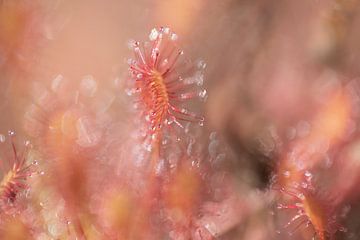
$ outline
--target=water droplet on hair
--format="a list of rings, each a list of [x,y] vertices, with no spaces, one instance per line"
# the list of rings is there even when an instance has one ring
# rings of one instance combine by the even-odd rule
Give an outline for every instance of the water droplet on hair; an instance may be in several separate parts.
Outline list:
[[[164,139],[163,141],[162,139],[162,145],[164,145],[168,144],[169,140],[168,139]]]
[[[198,60],[197,67],[200,69],[205,69],[207,65],[206,65],[205,61],[201,60],[199,62]]]
[[[199,126],[204,126],[204,120],[203,119],[199,121]]]
[[[209,138],[211,140],[216,140],[217,136],[217,132],[211,132]]]
[[[302,138],[303,137],[305,137],[309,135],[311,128],[311,124],[306,121],[301,121],[297,124],[296,129],[297,127],[297,135]]]
[[[89,97],[93,97],[97,91],[98,85],[93,76],[91,75],[85,75],[81,81],[80,86],[80,92],[85,96]]]
[[[217,155],[218,148],[219,144],[219,141],[215,139],[213,140],[209,143],[208,150],[210,157],[214,159]]]
[[[177,34],[173,33],[174,34],[171,34],[170,38],[172,41],[176,41],[178,38]]]
[[[31,163],[36,166],[39,164],[38,161],[39,160],[35,160]]]
[[[305,171],[304,176],[308,178],[312,178],[312,176],[311,172],[307,171]]]
[[[149,35],[149,40],[152,41],[156,40],[158,38],[159,34],[158,30],[154,28],[155,29],[152,29]]]
[[[286,171],[282,174],[286,177],[290,177],[291,174],[290,171]]]
[[[24,143],[24,144],[26,147],[30,147],[31,146],[31,142],[28,140],[27,139]]]
[[[136,41],[134,39],[130,39],[129,41],[128,39],[127,46],[130,50],[133,50],[135,46]]]
[[[15,132],[11,130],[9,132],[8,130],[8,135],[11,136],[15,136]]]
[[[206,89],[204,89],[200,91],[198,95],[199,95],[200,98],[205,98],[207,96],[207,92]]]
[[[191,156],[193,148],[194,142],[195,144],[195,139],[193,138],[191,138],[187,148],[187,155]]]
[[[6,138],[3,134],[0,134],[0,141],[1,143],[5,142]]]
[[[202,73],[201,72],[197,72],[195,76],[194,76],[196,84],[199,86],[202,86],[204,81],[204,77]]]
[[[287,139],[289,140],[293,140],[296,136],[296,129],[292,127],[288,129],[286,133]]]
[[[168,27],[163,27],[162,31],[163,29],[163,33],[168,34],[170,33],[170,28]]]
[[[148,143],[144,144],[144,147],[146,151],[151,152],[152,150],[152,145]]]
[[[304,194],[303,193],[299,193],[298,195],[297,193],[297,197],[302,200],[306,199],[305,198]]]
[[[60,74],[56,76],[53,80],[51,86],[51,90],[55,92],[57,92],[59,89],[61,85],[64,80],[64,79],[63,75]]]

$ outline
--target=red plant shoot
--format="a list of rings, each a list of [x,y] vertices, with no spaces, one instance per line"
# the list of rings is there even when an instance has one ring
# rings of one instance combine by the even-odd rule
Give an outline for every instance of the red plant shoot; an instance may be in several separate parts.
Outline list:
[[[181,105],[184,101],[198,97],[203,98],[206,94],[206,90],[193,90],[195,85],[202,85],[203,78],[202,71],[206,65],[200,62],[197,70],[195,65],[180,59],[184,52],[178,47],[177,42],[178,36],[165,26],[152,30],[149,36],[150,42],[141,43],[137,42],[133,43],[133,48],[135,59],[130,61],[130,71],[132,79],[135,81],[135,86],[129,93],[139,93],[139,97],[138,101],[143,109],[143,114],[145,118],[150,124],[150,133],[155,133],[165,125],[175,124],[182,128],[184,126],[180,121],[193,122],[199,122],[202,126],[204,118],[188,110]],[[191,75],[195,71],[195,75]]]
[[[27,155],[29,146],[29,142],[25,142],[25,148],[20,155],[17,150],[13,138],[15,133],[10,130],[9,135],[11,139],[11,146],[13,154],[13,160],[8,159],[8,164],[10,168],[9,170],[3,172],[4,174],[0,184],[0,196],[1,204],[6,208],[9,204],[13,204],[16,200],[19,193],[24,190],[28,187],[26,183],[27,178],[32,174],[33,170],[32,168],[33,164],[27,164],[26,159],[27,161]],[[4,141],[4,137],[2,135],[3,139]]]
[[[316,235],[319,240],[333,239],[334,235],[337,231],[346,231],[337,221],[337,216],[334,208],[328,198],[320,194],[312,185],[311,180],[312,176],[309,171],[305,171],[304,175],[306,180],[298,185],[291,187],[291,186],[276,188],[272,188],[283,194],[283,197],[289,196],[287,204],[278,204],[277,208],[283,210],[292,210],[296,211],[296,215],[290,219],[290,221],[285,224],[284,228],[292,228],[289,232],[290,236],[298,230],[305,225],[306,228],[312,225],[314,232],[314,240]]]

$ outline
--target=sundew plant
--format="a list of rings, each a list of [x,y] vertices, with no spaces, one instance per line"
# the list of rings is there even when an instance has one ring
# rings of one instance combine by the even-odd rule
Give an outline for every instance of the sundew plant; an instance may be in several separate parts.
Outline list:
[[[0,0],[0,240],[288,240],[360,240],[360,140],[359,136],[360,112],[360,56],[359,43],[360,2],[356,0],[291,1],[277,0],[225,0],[221,1],[189,0],[153,1],[105,0]]]

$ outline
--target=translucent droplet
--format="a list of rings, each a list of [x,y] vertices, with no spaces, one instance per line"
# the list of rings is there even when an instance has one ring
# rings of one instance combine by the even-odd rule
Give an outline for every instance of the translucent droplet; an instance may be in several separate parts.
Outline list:
[[[211,132],[209,138],[211,140],[216,140],[217,138],[217,132]]]
[[[165,27],[162,29],[163,33],[168,34],[170,33],[170,28],[169,27]]]
[[[136,89],[127,89],[129,88],[125,89],[125,93],[129,96],[132,96],[134,94],[135,90]]]
[[[300,121],[297,125],[297,135],[300,137],[305,137],[309,135],[311,128],[311,124],[306,121]]]
[[[205,61],[201,60],[199,61],[198,61],[197,65],[199,69],[205,69],[206,68],[206,64]]]
[[[57,92],[59,89],[64,79],[63,75],[60,74],[56,76],[53,80],[51,86],[52,91]]]
[[[77,137],[76,143],[82,147],[92,147],[99,143],[100,140],[102,135],[102,131],[101,130],[91,118],[84,116],[86,117],[80,117],[77,121],[76,123]]]
[[[156,175],[159,176],[161,175],[165,168],[165,163],[164,159],[160,159],[162,160],[159,160],[158,164],[156,165],[155,172]]]
[[[150,144],[144,144],[144,147],[146,151],[151,152],[152,148],[152,145]]]
[[[8,135],[11,136],[15,136],[15,132],[11,130],[9,132],[8,130]]]
[[[207,94],[207,93],[206,89],[204,89],[200,91],[198,95],[199,95],[200,98],[205,98]]]
[[[80,86],[80,92],[85,96],[89,97],[93,97],[97,91],[98,85],[93,76],[91,75],[85,75],[81,81]]]
[[[217,163],[224,162],[222,161],[226,158],[226,154],[222,153],[223,154],[220,154],[216,157],[215,162]]]
[[[195,76],[195,80],[197,85],[200,86],[202,86],[204,81],[204,77],[202,73],[198,72]]]
[[[291,175],[290,171],[286,171],[282,174],[286,177],[289,177]]]
[[[130,50],[132,50],[134,48],[136,41],[132,39],[130,39],[129,41],[128,39],[127,45]]]
[[[199,120],[199,126],[204,126],[204,119],[200,119],[202,120]]]
[[[304,194],[300,193],[296,195],[298,196],[297,197],[302,200],[306,199],[305,198]]]
[[[170,38],[172,41],[176,41],[178,38],[177,34],[173,33],[173,35],[172,33]]]
[[[168,119],[167,124],[170,125],[174,122],[174,119]]]
[[[39,164],[38,161],[39,160],[35,160],[31,163],[36,166]]]
[[[27,139],[24,143],[25,146],[28,147],[31,145],[31,142],[28,140]]]
[[[191,156],[193,148],[194,142],[195,144],[195,139],[192,138],[191,137],[190,142],[187,148],[187,153],[190,157]]]
[[[308,186],[308,184],[304,182],[301,183],[302,188],[306,189]]]
[[[287,135],[287,139],[289,140],[293,140],[296,136],[296,129],[294,128],[289,128],[286,134]]]
[[[308,178],[312,177],[312,176],[311,172],[307,171],[303,174]]]
[[[217,152],[219,144],[219,141],[217,140],[213,140],[209,143],[208,150],[209,154],[211,158],[215,158],[217,156]]]
[[[154,28],[155,29],[152,29],[149,35],[150,42],[151,41],[153,41],[157,39],[159,34],[158,30]]]
[[[181,109],[181,113],[184,113],[185,114],[189,112],[185,109]]]
[[[3,134],[0,134],[0,141],[1,143],[5,142],[6,138]]]
[[[143,78],[143,74],[140,73],[136,75],[137,79],[142,79]]]
[[[344,232],[345,233],[349,230],[346,228],[341,226],[341,228],[340,226],[338,230],[341,232]]]

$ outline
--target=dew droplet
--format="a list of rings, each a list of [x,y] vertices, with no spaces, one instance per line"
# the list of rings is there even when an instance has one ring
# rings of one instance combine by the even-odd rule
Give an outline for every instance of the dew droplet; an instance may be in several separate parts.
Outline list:
[[[144,147],[146,151],[151,152],[152,148],[152,145],[150,144],[144,144]]]
[[[133,39],[131,39],[127,41],[127,45],[128,49],[133,50],[134,46],[135,46],[135,42],[137,42]]]
[[[307,178],[311,178],[312,176],[311,172],[307,171],[306,170],[304,174]]]
[[[6,138],[3,134],[0,134],[0,141],[1,143],[5,142]]]
[[[199,95],[200,98],[205,98],[207,94],[207,93],[206,89],[204,89],[200,91],[198,95]]]
[[[217,136],[217,132],[211,132],[209,138],[211,140],[216,140]]]
[[[206,68],[206,64],[205,61],[201,60],[199,62],[198,60],[197,67],[200,69],[205,69]]]
[[[63,75],[59,74],[53,79],[51,86],[51,90],[55,92],[56,92],[60,89],[61,85],[64,80],[64,79]]]
[[[163,27],[162,31],[164,32],[162,33],[169,34],[170,32],[170,28],[168,27]]]
[[[198,86],[202,86],[204,81],[204,77],[202,73],[201,72],[197,72],[195,76],[193,77],[195,77],[195,81]]]
[[[38,166],[39,162],[38,164],[38,160],[34,160],[32,163],[33,165]]]
[[[12,137],[13,136],[15,136],[15,132],[11,130],[9,130],[8,133],[8,135]]]
[[[177,34],[173,33],[172,33],[170,37],[170,38],[172,41],[176,41],[178,38]]]
[[[31,142],[28,140],[27,139],[24,143],[25,146],[28,147],[31,145]]]
[[[154,28],[155,29],[152,29],[149,35],[149,40],[152,41],[156,40],[157,39],[159,34],[158,30]]]
[[[291,175],[290,171],[286,171],[282,174],[286,177],[289,177]]]
[[[181,113],[184,113],[185,114],[189,112],[187,110],[183,108],[182,110],[181,108]]]
[[[305,200],[305,197],[303,193],[299,193],[298,195],[297,193],[297,197],[302,200]]]
[[[97,91],[98,85],[93,76],[91,75],[85,75],[81,81],[80,86],[80,92],[85,96],[89,97],[93,97]]]
[[[308,136],[310,132],[311,128],[310,122],[309,124],[307,121],[301,121],[297,124],[296,129],[297,127],[297,135],[302,138]]]

